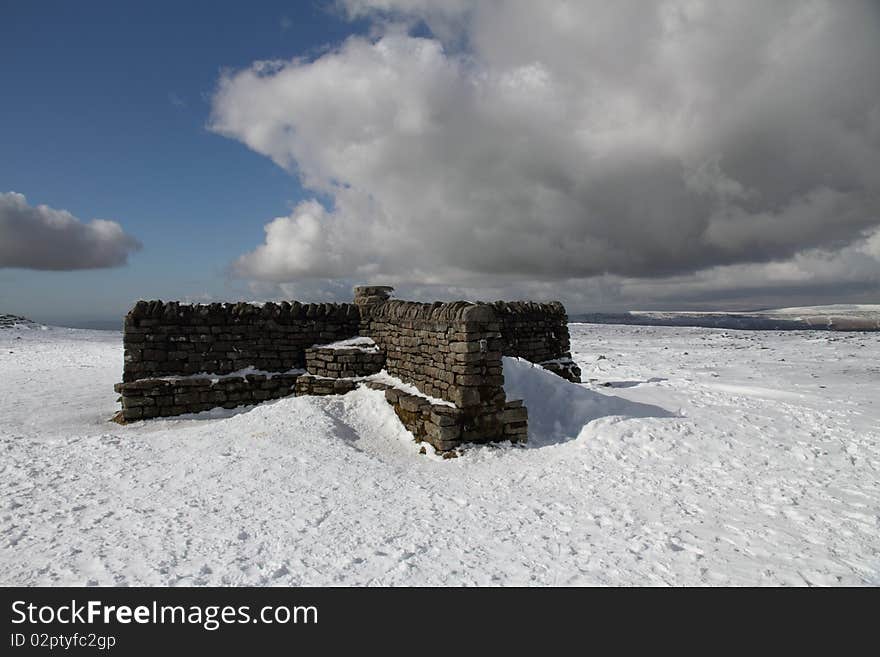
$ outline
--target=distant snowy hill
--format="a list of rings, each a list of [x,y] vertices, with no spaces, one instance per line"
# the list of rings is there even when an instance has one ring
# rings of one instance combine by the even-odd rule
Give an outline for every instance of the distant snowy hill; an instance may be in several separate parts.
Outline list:
[[[748,330],[822,330],[845,331],[880,331],[880,304],[868,304],[850,305],[838,304],[823,306],[797,307],[744,312],[652,311],[633,311],[621,313],[589,313],[572,315],[569,319],[588,323],[657,326],[683,326]]]

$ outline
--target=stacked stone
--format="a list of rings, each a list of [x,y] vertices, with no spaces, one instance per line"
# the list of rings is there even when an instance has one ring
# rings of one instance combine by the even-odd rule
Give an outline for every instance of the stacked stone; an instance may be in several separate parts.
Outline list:
[[[249,405],[283,397],[293,394],[295,385],[300,373],[285,373],[270,376],[257,374],[212,378],[158,379],[144,379],[132,382],[119,383],[114,386],[115,391],[120,393],[123,409],[118,419],[125,422],[199,412],[218,407],[231,409],[243,405]]]
[[[574,381],[581,375],[571,360],[567,320],[563,304],[506,303],[478,304],[464,302],[427,304],[390,300],[391,286],[363,286],[355,289],[355,304],[213,304],[193,307],[176,303],[139,302],[124,320],[125,365],[123,383],[117,386],[123,401],[122,421],[208,410],[218,406],[233,407],[289,395],[344,394],[356,388],[362,379],[383,370],[415,386],[425,396],[413,395],[370,380],[365,384],[383,389],[396,414],[417,439],[427,441],[443,452],[464,443],[500,440],[526,441],[528,413],[521,400],[506,400],[501,355],[522,356]],[[373,339],[379,350],[325,345],[359,335]],[[249,366],[282,374],[235,376],[236,372]],[[214,378],[191,376],[203,373],[226,375]],[[288,372],[306,365],[308,374]],[[442,399],[453,405],[438,403],[425,397]]]
[[[305,353],[307,374],[298,379],[296,386],[296,395],[324,395],[345,394],[357,388],[360,379],[381,372],[385,362],[385,355],[374,348],[354,347],[336,347],[332,345],[310,347]]]
[[[201,373],[227,374],[250,366],[270,372],[281,372],[305,366],[304,350],[317,343],[327,343],[352,337],[358,334],[360,319],[358,307],[352,304],[334,304],[268,303],[262,306],[242,303],[233,304],[185,305],[175,302],[139,301],[125,318],[124,327],[125,360],[123,382],[130,382],[145,378],[174,375],[183,376]]]
[[[571,358],[568,319],[564,306],[558,301],[548,303],[499,301],[492,304],[500,322],[504,355],[524,358],[545,368],[571,381],[580,382],[580,370]]]
[[[422,396],[410,394],[380,382],[366,382],[367,387],[384,391],[386,400],[391,406],[406,429],[411,432],[417,442],[427,442],[440,452],[447,452],[455,449],[468,441],[465,428],[469,420],[468,411],[444,404],[435,403]],[[503,439],[516,443],[525,443],[527,439],[527,410],[520,399],[506,404],[502,418],[503,429],[502,433]]]
[[[315,344],[347,339],[357,335],[360,319],[358,307],[352,304],[334,304],[268,303],[262,306],[243,303],[198,305],[139,301],[125,318],[123,339],[125,351],[123,382],[118,391],[122,393],[122,421],[197,412],[218,406],[230,408],[292,394],[297,375],[288,373],[305,365],[305,349]],[[222,376],[235,373],[248,368],[262,370],[273,375]],[[209,377],[193,376],[202,374],[222,375],[216,383]]]
[[[498,401],[499,394],[503,397],[503,382],[499,325],[490,307],[463,302],[426,304],[400,301],[388,301],[373,308],[361,327],[361,334],[372,338],[386,356],[385,368],[390,374],[416,386],[422,393],[452,402],[460,407],[476,406],[488,402]]]
[[[380,351],[356,348],[313,347],[305,350],[306,368],[308,373],[319,377],[336,378],[365,377],[379,372],[383,369],[385,362],[385,355]]]
[[[454,449],[462,444],[462,423],[464,412],[460,409],[447,405],[433,403],[421,396],[409,394],[394,388],[387,388],[385,392],[386,401],[390,404],[403,425],[412,433],[417,442],[427,441],[440,452]]]
[[[506,403],[502,419],[504,427],[503,433],[504,437],[514,443],[527,443],[528,434],[528,411],[524,404],[523,400],[511,400]]]
[[[506,400],[503,385],[500,324],[491,305],[462,302],[425,304],[392,300],[373,306],[368,313],[362,313],[361,334],[372,338],[386,355],[385,369],[390,374],[417,387],[423,394],[451,402],[461,410],[461,439],[468,441],[503,440],[502,416]]]
[[[297,379],[295,387],[295,396],[316,395],[320,396],[327,395],[345,394],[352,391],[358,387],[359,381],[355,379],[347,378],[330,378],[308,374],[304,374]]]
[[[358,286],[354,288],[354,303],[360,307],[369,306],[387,301],[390,298],[394,288],[390,286]]]

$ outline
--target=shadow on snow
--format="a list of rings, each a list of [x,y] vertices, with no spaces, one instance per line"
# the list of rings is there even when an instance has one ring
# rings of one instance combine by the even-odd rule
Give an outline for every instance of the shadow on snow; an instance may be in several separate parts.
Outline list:
[[[586,424],[603,417],[614,416],[626,418],[669,418],[677,415],[659,406],[632,401],[594,391],[581,384],[573,384],[542,368],[522,359],[504,357],[505,390],[509,400],[522,399],[528,409],[529,435],[529,447],[542,447],[561,443],[576,439]]]

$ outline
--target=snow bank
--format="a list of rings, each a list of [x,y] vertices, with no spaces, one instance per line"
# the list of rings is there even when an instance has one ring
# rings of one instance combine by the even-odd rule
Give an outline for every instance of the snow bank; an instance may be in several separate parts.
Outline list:
[[[609,416],[640,417],[667,417],[670,413],[659,407],[629,401],[590,390],[581,384],[574,384],[551,372],[522,358],[504,357],[503,362],[506,395],[508,400],[523,399],[529,414],[529,441],[532,446],[540,446],[577,438],[585,425],[599,418]]]

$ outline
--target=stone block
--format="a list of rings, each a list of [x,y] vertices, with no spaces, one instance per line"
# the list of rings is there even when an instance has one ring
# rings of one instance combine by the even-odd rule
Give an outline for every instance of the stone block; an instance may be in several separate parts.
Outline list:
[[[507,424],[524,421],[528,420],[528,413],[525,407],[506,408],[503,412],[502,419],[505,424]]]
[[[124,419],[128,421],[133,420],[141,419],[143,416],[143,407],[137,407],[135,408],[126,408],[122,411]]]

